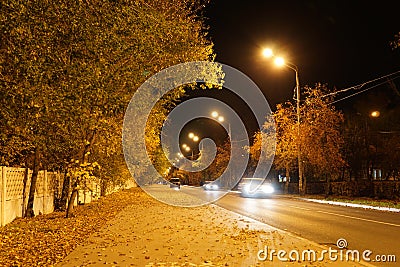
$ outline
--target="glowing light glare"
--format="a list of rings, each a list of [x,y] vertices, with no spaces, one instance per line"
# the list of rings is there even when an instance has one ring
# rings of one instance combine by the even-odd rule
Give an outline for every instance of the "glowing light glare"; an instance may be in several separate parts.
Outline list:
[[[193,139],[195,135],[194,136],[194,132],[193,134],[192,132],[188,134],[188,137],[191,139]]]
[[[186,149],[186,147],[188,147],[185,143],[184,145],[183,143],[182,148]]]
[[[184,149],[188,152],[191,150],[189,146],[186,146]]]
[[[276,57],[274,60],[275,65],[280,66],[278,67],[285,65],[285,60],[281,57]]]
[[[212,117],[216,119],[220,122],[223,122],[225,120],[223,116],[220,116],[218,112],[217,111],[213,111],[211,114]]]
[[[263,49],[262,53],[264,57],[269,58],[273,56],[273,52],[270,48],[267,48]]]
[[[199,141],[199,137],[198,136],[194,136],[193,139],[193,141],[198,142]]]
[[[371,114],[372,117],[376,117],[375,118],[380,116],[380,112],[378,111],[372,111]]]

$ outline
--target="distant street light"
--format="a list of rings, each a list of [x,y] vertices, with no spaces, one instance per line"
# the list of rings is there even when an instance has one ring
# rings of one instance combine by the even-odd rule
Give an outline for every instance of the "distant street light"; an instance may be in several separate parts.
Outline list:
[[[272,50],[268,48],[267,48],[263,50],[263,56],[267,58],[273,58],[274,60],[275,65],[280,66],[285,66],[291,69],[295,72],[296,89],[297,115],[297,128],[299,141],[298,146],[299,144],[298,151],[298,161],[299,183],[299,193],[303,195],[303,172],[302,167],[301,152],[300,131],[300,85],[299,80],[298,67],[292,63],[288,63],[281,57],[275,56]]]
[[[211,114],[211,116],[220,122],[221,122],[221,123],[225,121],[225,118],[223,116],[219,115],[220,114],[216,111],[212,111]],[[230,123],[228,123],[228,135],[230,135]]]
[[[199,141],[199,137],[192,132],[191,131],[188,135],[188,137],[194,141],[194,142],[198,142]]]
[[[216,119],[220,122],[223,122],[225,120],[223,116],[220,116],[218,112],[217,111],[213,111],[211,114],[212,117]]]
[[[377,111],[373,111],[370,113],[371,117],[372,117],[376,118],[380,116],[380,112],[376,110]]]

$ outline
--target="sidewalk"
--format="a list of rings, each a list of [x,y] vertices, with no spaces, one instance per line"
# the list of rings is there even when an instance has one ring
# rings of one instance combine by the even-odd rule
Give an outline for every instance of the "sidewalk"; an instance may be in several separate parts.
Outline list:
[[[312,250],[318,253],[317,259],[320,255],[321,251],[328,248],[258,222],[251,219],[226,210],[215,205],[211,205],[193,208],[186,208],[167,205],[152,198],[137,188],[132,196],[136,199],[133,205],[128,206],[104,227],[99,231],[93,234],[56,266],[191,266],[334,266],[365,266],[358,263],[342,261],[329,261],[328,253],[323,261],[289,261],[283,262],[277,259],[276,252],[272,262],[268,259],[264,261],[258,259],[258,255],[263,258],[265,254],[258,251],[268,249],[267,256],[274,249],[288,251],[297,250],[301,255],[302,251]],[[176,191],[172,190],[168,194],[176,194]]]

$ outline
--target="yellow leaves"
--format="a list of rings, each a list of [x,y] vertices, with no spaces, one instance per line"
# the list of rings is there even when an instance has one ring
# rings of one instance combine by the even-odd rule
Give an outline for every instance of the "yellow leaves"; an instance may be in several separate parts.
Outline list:
[[[76,162],[75,160],[75,165],[71,165],[68,169],[67,175],[69,176],[76,185],[77,188],[81,188],[83,189],[88,188],[88,184],[99,179],[95,174],[96,170],[100,170],[101,166],[96,162],[91,163],[89,162],[81,163],[80,164],[78,160]]]
[[[137,201],[139,196],[134,195],[138,193],[142,194],[140,190],[125,190],[107,196],[91,203],[76,207],[73,218],[65,219],[65,212],[54,212],[50,214],[38,216],[30,219],[25,219],[19,218],[3,227],[0,227],[0,262],[2,266],[54,266],[64,258],[80,244],[92,234],[101,228],[121,210]]]

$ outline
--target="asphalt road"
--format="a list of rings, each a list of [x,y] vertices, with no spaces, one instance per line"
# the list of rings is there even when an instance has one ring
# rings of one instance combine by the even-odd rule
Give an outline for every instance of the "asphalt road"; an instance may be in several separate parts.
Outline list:
[[[270,198],[258,199],[240,197],[238,193],[231,192],[222,197],[223,192],[214,191],[205,192],[198,188],[187,188],[183,187],[181,190],[186,193],[211,201],[217,197],[215,204],[224,208],[249,217],[323,245],[327,245],[337,249],[336,244],[338,239],[345,239],[347,242],[347,249],[359,251],[361,256],[364,251],[368,250],[372,251],[370,263],[377,266],[400,266],[400,213],[358,208],[338,206],[311,202],[292,197],[281,195],[276,195]],[[393,254],[396,258],[396,262],[378,262],[374,259],[389,259],[393,261]]]
[[[281,196],[277,195],[271,198],[263,199],[242,198],[238,194],[230,193],[216,202],[216,204],[222,207],[261,221],[277,228],[285,230],[323,245],[335,246],[338,239],[343,238],[347,241],[347,249],[357,250],[361,253],[366,250],[371,250],[373,253],[368,257],[372,260],[371,264],[379,266],[400,266],[400,213],[330,205],[311,202],[285,196]],[[379,263],[373,259],[378,255],[378,259],[391,257],[391,255],[396,255],[397,263]]]

